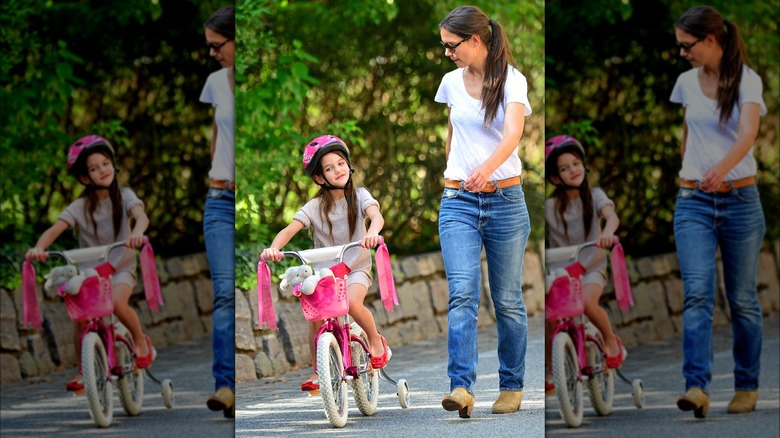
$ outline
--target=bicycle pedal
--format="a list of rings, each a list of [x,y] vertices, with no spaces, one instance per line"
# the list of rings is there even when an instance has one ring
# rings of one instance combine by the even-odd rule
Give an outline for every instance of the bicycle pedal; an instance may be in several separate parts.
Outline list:
[[[84,395],[85,391],[84,389],[79,389],[81,390],[70,391],[72,392],[74,396]]]
[[[321,393],[321,391],[319,390],[313,390],[315,391],[310,391],[307,393],[311,396],[320,395]]]

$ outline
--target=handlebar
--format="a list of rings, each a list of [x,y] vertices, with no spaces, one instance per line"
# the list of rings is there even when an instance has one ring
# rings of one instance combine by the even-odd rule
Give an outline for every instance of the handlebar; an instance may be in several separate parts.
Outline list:
[[[352,242],[344,245],[297,251],[284,251],[281,253],[283,257],[295,257],[302,263],[310,263],[333,260],[343,261],[344,253],[349,249],[360,246],[360,242]],[[382,236],[378,236],[377,246],[384,244],[384,239]],[[263,263],[267,261],[261,253],[260,259]]]
[[[581,252],[585,249],[597,246],[596,245],[596,241],[590,241],[582,244],[564,247],[553,248],[545,250],[545,263],[553,263],[571,260],[578,260]],[[617,236],[614,236],[613,246],[618,244],[619,240]]]
[[[107,261],[110,252],[119,247],[126,246],[127,240],[122,240],[109,245],[100,246],[61,251],[49,251],[45,253],[47,257],[54,256],[62,258],[69,264],[75,264],[98,260]],[[149,244],[149,240],[147,236],[144,236],[142,246]]]

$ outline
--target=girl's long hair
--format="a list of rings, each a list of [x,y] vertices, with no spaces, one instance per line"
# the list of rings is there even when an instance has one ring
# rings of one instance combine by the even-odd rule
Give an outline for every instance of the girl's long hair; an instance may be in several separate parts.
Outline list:
[[[730,118],[739,99],[739,89],[742,77],[743,65],[749,64],[743,40],[737,27],[734,23],[726,19],[715,9],[710,6],[696,6],[685,12],[675,23],[676,27],[700,40],[712,34],[723,48],[723,56],[721,61],[717,94],[717,105],[720,110],[719,123],[722,127]]]
[[[112,204],[112,218],[114,241],[117,239],[120,231],[124,213],[124,205],[115,169],[115,174],[112,182],[108,189],[109,193],[109,198]],[[96,239],[98,238],[97,224],[94,218],[94,214],[100,202],[97,192],[98,188],[93,184],[87,184],[80,197],[85,199],[84,206],[87,218],[91,221]],[[92,153],[97,153],[102,155],[109,159],[113,163],[113,158],[108,154],[102,151],[96,151]],[[88,177],[86,171],[86,164],[83,171],[79,169],[80,175]],[[83,163],[86,163],[88,155],[83,158]],[[107,244],[113,242],[106,242]]]
[[[344,190],[344,194],[347,204],[347,214],[349,229],[349,238],[351,242],[357,227],[358,209],[356,191],[354,185],[351,181]],[[329,235],[333,240],[333,227],[329,217],[329,212],[335,207],[335,202],[329,194],[329,190],[323,187],[321,187],[316,197],[320,199],[320,216],[323,222],[327,224]],[[312,175],[319,176],[324,178],[321,159],[317,164],[316,168]],[[349,159],[341,150],[335,150],[331,153],[336,153],[349,163]]]
[[[582,203],[582,221],[584,229],[584,237],[587,242],[591,229],[594,210],[591,190],[586,173],[582,183],[578,189],[580,198]],[[558,218],[559,222],[563,224],[564,230],[564,234],[568,243],[573,244],[582,242],[571,242],[568,233],[568,224],[565,219],[564,214],[571,204],[566,191],[574,189],[563,184],[557,184],[551,196],[555,199],[557,208],[555,213]],[[569,150],[562,151],[551,158],[557,160],[563,153],[571,153],[577,155],[585,165],[584,157],[575,149]],[[547,177],[553,176],[560,177],[556,163],[550,163],[551,165],[546,167],[546,172],[551,173]]]
[[[439,24],[439,28],[443,28],[463,38],[474,35],[479,35],[480,39],[485,43],[488,50],[488,56],[486,62],[481,97],[485,115],[483,122],[485,128],[493,122],[497,114],[499,105],[503,105],[505,84],[507,76],[508,65],[516,66],[512,53],[509,49],[506,35],[501,24],[488,18],[479,8],[472,6],[461,6],[451,11]]]

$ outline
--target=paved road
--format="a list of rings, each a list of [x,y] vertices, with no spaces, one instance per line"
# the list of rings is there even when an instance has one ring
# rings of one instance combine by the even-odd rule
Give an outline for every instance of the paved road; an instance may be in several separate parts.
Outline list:
[[[401,409],[393,385],[380,381],[379,409],[375,415],[365,418],[358,410],[350,393],[349,400],[350,406],[348,423],[341,429],[333,429],[325,417],[321,397],[301,393],[299,386],[311,373],[311,368],[290,372],[280,377],[239,384],[236,424],[236,437],[272,437],[337,435],[347,437],[375,437],[416,436],[429,438],[461,436],[520,437],[544,437],[544,423],[543,367],[530,364],[542,364],[544,359],[543,334],[543,319],[530,317],[525,390],[521,412],[497,416],[490,412],[492,404],[498,396],[498,384],[495,328],[482,329],[479,334],[480,349],[478,379],[475,387],[476,405],[471,419],[460,419],[456,412],[445,412],[440,405],[441,398],[448,393],[449,379],[446,372],[447,360],[446,339],[441,338],[393,348],[393,355],[386,372],[394,379],[405,378],[410,386],[412,407]]]
[[[714,353],[713,381],[710,388],[711,404],[706,419],[696,419],[691,412],[681,412],[676,406],[676,399],[684,390],[684,380],[681,375],[682,352],[680,339],[676,338],[630,348],[628,358],[621,369],[629,379],[640,378],[644,382],[646,398],[645,408],[639,410],[634,407],[630,393],[630,387],[616,381],[614,411],[609,417],[598,417],[593,411],[585,394],[585,416],[582,426],[577,429],[567,429],[560,416],[555,395],[546,397],[546,437],[654,437],[680,436],[688,438],[705,437],[780,437],[780,317],[765,318],[760,383],[760,395],[756,412],[743,415],[728,415],[725,409],[733,394],[733,362],[731,354],[731,326],[718,328],[713,339]]]
[[[176,405],[172,410],[165,409],[160,392],[160,387],[150,380],[146,380],[143,410],[140,416],[128,417],[121,408],[116,389],[114,389],[114,419],[109,429],[98,429],[90,418],[85,395],[76,396],[63,390],[64,385],[75,373],[75,368],[57,372],[39,380],[7,383],[0,385],[0,425],[3,437],[39,437],[51,433],[61,436],[81,437],[86,436],[141,436],[145,438],[166,437],[233,437],[233,421],[223,417],[221,413],[214,413],[205,408],[205,401],[212,389],[210,338],[161,348],[151,371],[160,379],[170,378],[174,384]]]

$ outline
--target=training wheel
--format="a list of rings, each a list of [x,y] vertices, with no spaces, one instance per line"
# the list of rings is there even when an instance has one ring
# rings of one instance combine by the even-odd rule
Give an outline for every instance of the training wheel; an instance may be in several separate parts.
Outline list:
[[[161,384],[162,390],[162,395],[165,407],[169,409],[173,408],[175,403],[175,398],[173,386],[171,379],[164,379]]]
[[[405,409],[411,405],[411,400],[409,392],[409,388],[406,379],[399,379],[397,386],[397,393],[399,400],[400,406]]]
[[[640,409],[644,406],[645,398],[644,390],[642,381],[639,379],[634,379],[632,382],[632,395],[634,402],[635,406]]]

